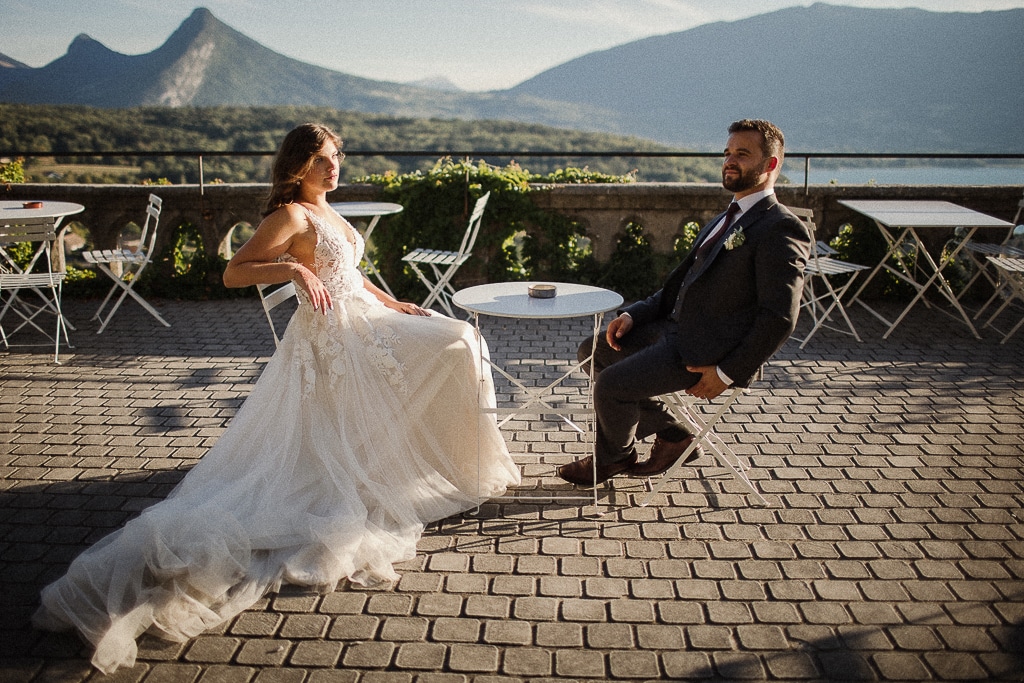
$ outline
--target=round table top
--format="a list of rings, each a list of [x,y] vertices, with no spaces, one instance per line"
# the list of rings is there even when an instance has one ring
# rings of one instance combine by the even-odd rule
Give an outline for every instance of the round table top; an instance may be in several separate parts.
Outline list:
[[[452,301],[455,305],[472,313],[499,317],[520,318],[567,318],[601,314],[618,308],[623,302],[623,297],[614,291],[588,285],[553,282],[507,282],[480,285],[462,289],[454,294]],[[556,286],[556,296],[547,299],[531,297],[528,293],[529,287],[536,284],[550,284]]]
[[[347,217],[359,217],[382,216],[398,213],[403,210],[403,206],[399,204],[386,202],[355,201],[351,202],[339,202],[331,203],[331,207],[335,209],[340,215]]]
[[[79,213],[84,211],[84,206],[76,203],[59,201],[42,201],[42,208],[26,208],[22,206],[29,200],[5,200],[0,202],[0,219],[34,218],[47,217],[60,217]]]

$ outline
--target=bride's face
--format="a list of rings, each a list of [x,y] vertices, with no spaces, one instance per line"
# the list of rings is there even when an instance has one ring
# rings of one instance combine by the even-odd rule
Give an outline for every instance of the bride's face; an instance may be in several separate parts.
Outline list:
[[[303,177],[301,184],[304,191],[311,194],[318,194],[331,191],[338,187],[340,163],[344,156],[333,142],[328,140],[313,158],[309,172]]]

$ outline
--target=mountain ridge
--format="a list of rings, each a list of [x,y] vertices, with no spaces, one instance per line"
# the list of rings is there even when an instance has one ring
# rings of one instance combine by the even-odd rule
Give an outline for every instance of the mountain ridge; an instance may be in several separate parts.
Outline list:
[[[915,9],[878,10],[817,3],[808,7],[794,7],[731,22],[715,22],[684,31],[646,38],[570,60],[506,90],[477,93],[367,79],[300,62],[269,49],[220,21],[207,8],[196,8],[163,45],[148,54],[123,55],[80,33],[65,55],[37,69],[0,55],[0,101],[13,103],[78,104],[109,108],[144,106],[250,106],[309,105],[410,118],[493,119],[635,136],[688,149],[717,150],[730,120],[747,117],[772,118],[786,131],[789,149],[816,151],[991,153],[1024,150],[1024,89],[1012,87],[1012,74],[1024,72],[1024,52],[1015,45],[1024,26],[1024,10],[941,13]]]
[[[772,119],[794,134],[786,140],[805,150],[856,151],[836,140],[841,136],[864,143],[870,151],[910,151],[901,141],[913,140],[917,151],[1003,152],[1008,142],[1024,151],[1024,89],[1010,87],[1006,76],[1024,71],[1024,52],[1016,46],[1024,23],[1024,10],[975,13],[938,13],[915,9],[886,10],[853,8],[816,3],[807,8],[793,7],[743,20],[708,24],[686,31],[647,38],[571,60],[511,88],[516,92],[543,98],[557,91],[562,98],[581,104],[599,101],[635,124],[631,133],[678,145],[684,138],[670,134],[675,120],[691,141],[720,139],[723,122],[752,115]],[[701,120],[704,111],[714,112],[712,121]],[[786,36],[774,45],[765,37]],[[961,144],[967,132],[974,144]]]

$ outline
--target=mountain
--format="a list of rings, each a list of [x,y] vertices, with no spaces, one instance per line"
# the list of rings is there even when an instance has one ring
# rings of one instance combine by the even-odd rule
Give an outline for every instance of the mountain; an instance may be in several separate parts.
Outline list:
[[[0,69],[13,69],[30,68],[24,64],[0,52]]]
[[[505,91],[471,93],[439,88],[437,83],[399,84],[361,78],[299,62],[268,49],[216,19],[207,9],[197,8],[161,47],[147,54],[130,56],[115,52],[85,35],[77,36],[63,57],[37,69],[0,55],[0,102],[92,105],[97,107],[255,105],[316,105],[357,112],[416,118],[493,119],[638,136],[682,148],[717,151],[724,142],[728,122],[745,117],[770,118],[786,132],[788,148],[801,151],[1002,153],[1024,151],[1024,89],[1015,84],[1024,70],[1024,52],[1018,44],[1024,28],[1024,9],[975,13],[939,13],[913,9],[864,9],[822,4],[794,7],[738,21],[712,23],[684,31],[640,40],[571,60]]]
[[[408,83],[408,85],[436,90],[449,91],[462,91],[462,89],[448,78],[438,75],[417,80]]]
[[[41,68],[0,68],[0,101],[9,103],[76,104],[113,108],[140,106],[291,105],[327,106],[351,111],[413,117],[474,118],[504,119],[595,130],[616,130],[615,114],[593,107],[548,102],[523,94],[445,92],[428,88],[365,79],[310,65],[278,54],[219,21],[206,9],[196,9],[161,47],[147,54],[132,56],[116,53],[84,34],[75,38],[65,55]]]
[[[687,31],[644,39],[566,62],[515,87],[509,92],[613,109],[629,124],[629,133],[671,144],[717,149],[724,141],[727,123],[744,117],[773,119],[787,133],[787,147],[804,151],[1024,152],[1024,90],[1018,81],[1024,70],[1024,49],[1019,45],[1024,28],[1024,9],[975,13],[938,13],[912,9],[866,9],[816,4],[809,7],[795,7],[739,21],[707,24]]]

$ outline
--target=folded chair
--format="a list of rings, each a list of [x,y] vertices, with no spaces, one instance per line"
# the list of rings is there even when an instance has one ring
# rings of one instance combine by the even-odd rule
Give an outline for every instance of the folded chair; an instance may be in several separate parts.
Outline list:
[[[54,363],[59,363],[59,346],[62,332],[66,343],[70,346],[66,325],[61,308],[61,294],[65,271],[62,263],[54,266],[52,247],[57,238],[53,217],[40,217],[0,223],[0,337],[5,347],[9,349],[9,337],[27,326],[35,329],[54,342]],[[28,264],[23,267],[19,266],[10,252],[11,245],[21,243],[37,245]],[[56,327],[52,335],[41,327],[36,318],[43,313],[55,315]],[[2,322],[10,314],[20,319],[14,328],[5,328]],[[35,304],[35,297],[41,298],[42,304]],[[28,297],[29,291],[36,296]]]
[[[273,309],[297,295],[294,282],[289,282],[281,286],[260,284],[256,286],[275,342],[275,347],[279,345],[280,337],[277,332],[272,314]]]
[[[420,307],[427,309],[436,302],[441,305],[449,316],[456,317],[450,301],[455,292],[451,284],[452,278],[460,266],[470,258],[482,221],[482,216],[490,194],[489,192],[477,200],[458,251],[451,251],[417,248],[403,256],[402,260],[408,264],[427,287],[429,292]],[[425,273],[420,267],[429,268],[429,273]]]
[[[803,339],[793,338],[801,342],[799,348],[804,348],[814,334],[823,327],[846,334],[851,334],[859,343],[861,339],[847,313],[841,299],[861,271],[869,267],[833,258],[839,254],[825,242],[816,240],[815,225],[813,218],[813,210],[796,207],[789,207],[808,227],[812,241],[811,256],[805,268],[804,290],[801,302],[801,309],[811,317],[811,329]],[[830,325],[829,321],[834,312],[838,312],[845,324],[846,329]],[[846,280],[832,279],[836,276],[843,276]]]
[[[134,286],[139,280],[143,272],[155,256],[154,251],[159,220],[162,204],[162,199],[150,193],[138,250],[123,249],[86,251],[81,254],[86,261],[97,266],[99,270],[113,280],[113,284],[93,318],[101,321],[97,334],[101,334],[127,296],[131,296],[135,300],[148,312],[167,328],[171,326],[159,313],[134,290]],[[101,315],[114,294],[119,288],[121,293],[105,317]],[[116,265],[118,272],[113,271]]]
[[[1024,249],[1010,244],[1012,239],[1024,233],[1024,226],[1019,224],[1022,212],[1024,212],[1024,197],[1018,203],[1018,208],[1012,221],[1013,225],[1000,243],[991,243],[972,240],[965,243],[961,253],[965,255],[973,268],[973,274],[957,295],[957,301],[961,300],[972,285],[981,278],[987,280],[994,290],[993,294],[977,312],[973,319],[977,320],[995,299],[1002,287],[998,277],[994,277],[989,268],[990,261],[988,257],[997,257],[1024,258]]]
[[[739,397],[749,390],[744,387],[735,386],[722,394],[722,401],[714,406],[713,412],[706,416],[697,408],[698,399],[683,392],[675,392],[659,397],[681,422],[686,423],[694,437],[693,441],[672,467],[661,476],[656,485],[652,487],[648,478],[649,495],[646,501],[639,504],[645,507],[676,474],[693,451],[700,445],[723,467],[729,470],[735,479],[758,504],[765,506],[770,505],[748,475],[749,465],[714,431],[717,424],[733,405]]]

